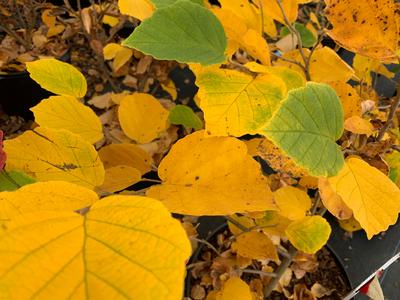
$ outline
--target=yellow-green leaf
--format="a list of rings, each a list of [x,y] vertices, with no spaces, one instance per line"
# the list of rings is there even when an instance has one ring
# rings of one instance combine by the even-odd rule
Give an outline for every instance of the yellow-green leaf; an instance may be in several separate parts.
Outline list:
[[[329,238],[331,232],[331,228],[329,224],[323,217],[319,216],[309,216],[302,219],[293,222],[289,225],[285,231],[288,238],[291,243],[299,250],[303,252],[311,254],[316,252],[322,248],[327,242]]]
[[[361,159],[356,157],[349,157],[341,171],[334,177],[328,178],[330,184],[333,190],[342,198],[345,203],[353,212],[355,218],[366,232],[369,240],[375,235],[385,230],[397,221],[400,210],[400,190],[387,176]]]
[[[276,247],[268,236],[260,232],[254,231],[249,231],[251,232],[246,232],[238,236],[235,241],[232,245],[232,249],[241,256],[252,259],[258,259],[262,260],[266,259],[276,261],[278,261],[278,256]]]
[[[11,221],[15,216],[29,212],[44,211],[67,211],[72,212],[76,210],[90,206],[98,200],[98,197],[96,193],[86,188],[72,183],[61,181],[50,181],[46,182],[38,182],[24,186],[17,190],[12,192],[0,192],[0,222]]]
[[[130,138],[140,143],[146,143],[150,142],[158,137],[160,133],[167,129],[168,125],[168,117],[169,113],[160,103],[156,98],[149,94],[137,93],[130,95],[123,98],[118,109],[118,116],[120,124],[125,134]]]
[[[114,167],[120,165],[126,165],[138,169],[142,175],[150,171],[153,161],[150,155],[144,150],[135,144],[122,143],[120,144],[111,144],[101,148],[99,151],[99,155],[103,163],[105,168]]]
[[[103,138],[102,124],[97,116],[92,109],[78,101],[76,98],[68,96],[52,96],[47,99],[42,100],[42,101],[30,110],[34,113],[35,121],[41,126],[56,129],[65,129],[79,135],[84,139],[93,144]]]
[[[274,199],[276,204],[279,209],[279,214],[291,220],[297,220],[303,218],[311,207],[312,203],[310,198],[307,193],[297,188],[290,186],[286,186],[279,189],[274,192]]]
[[[3,299],[161,299],[171,300],[181,299],[185,270],[185,262],[190,254],[190,244],[183,229],[178,221],[173,219],[160,202],[149,198],[134,196],[112,196],[96,202],[84,217],[74,212],[56,211],[38,211],[17,216],[3,228],[0,237],[0,293]]]
[[[264,211],[268,209],[276,209],[274,205],[271,192],[257,162],[248,154],[246,145],[238,139],[229,137],[204,137],[204,131],[197,131],[174,144],[168,154],[159,165],[158,172],[159,176],[163,182],[161,185],[152,186],[147,195],[163,202],[171,212],[192,215],[230,215],[235,213],[255,211]]]
[[[239,136],[253,133],[269,119],[281,100],[286,96],[286,85],[279,77],[268,74],[262,74],[255,77],[238,71],[211,68],[205,69],[197,73],[196,84],[199,88],[198,94],[201,100],[200,108],[204,111],[207,131],[214,135],[224,136],[229,135]]]
[[[81,137],[66,130],[61,129],[57,130],[48,128],[39,127],[32,131],[27,131],[15,138],[4,142],[4,148],[8,155],[7,164],[7,170],[19,169],[34,177],[39,181],[59,180],[71,182],[93,189],[94,187],[102,184],[104,180],[104,170],[103,165],[94,147]]]
[[[337,174],[343,165],[344,161],[340,148],[335,142],[342,135],[343,129],[343,111],[340,102],[333,89],[328,85],[312,82],[308,82],[305,87],[290,91],[287,98],[276,111],[270,121],[259,132],[271,140],[299,165],[308,171],[310,175],[317,176],[332,176]]]
[[[224,284],[222,290],[217,293],[215,299],[218,300],[235,300],[233,299],[242,300],[253,300],[253,297],[249,286],[242,280],[238,277],[230,277]]]
[[[40,59],[32,62],[27,62],[26,65],[31,78],[37,82],[41,87],[55,94],[75,97],[80,98],[85,96],[87,89],[87,84],[85,79],[81,72],[70,64],[51,58],[44,59]]]

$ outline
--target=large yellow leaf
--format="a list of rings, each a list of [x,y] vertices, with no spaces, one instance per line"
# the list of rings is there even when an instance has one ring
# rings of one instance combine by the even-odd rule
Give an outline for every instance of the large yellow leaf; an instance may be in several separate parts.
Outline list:
[[[336,52],[328,47],[323,47],[315,50],[311,58],[310,65],[310,76],[312,81],[322,82],[327,83],[331,81],[341,81],[346,82],[351,79],[354,74],[354,70],[336,54]],[[282,56],[288,59],[294,60],[303,64],[304,64],[298,49],[287,52]],[[277,60],[277,65],[284,65],[296,70],[302,74],[305,74],[300,67],[292,63],[281,60]],[[308,56],[311,52],[307,49],[304,49],[305,54]]]
[[[398,12],[398,5],[395,0],[366,0],[362,1],[344,0],[326,0],[327,5],[326,14],[333,27],[328,33],[336,42],[345,48],[353,52],[387,62],[397,62],[399,46],[400,20]]]
[[[251,232],[246,232],[238,236],[235,241],[232,245],[232,249],[240,255],[240,256],[252,259],[258,259],[262,260],[267,259],[269,260],[278,261],[278,256],[276,247],[268,236],[260,232],[254,231],[249,231]]]
[[[31,78],[41,85],[41,87],[53,93],[60,95],[65,95],[80,98],[85,96],[87,89],[87,84],[85,79],[81,72],[71,65],[52,58],[48,58],[31,62],[27,62],[26,66]]]
[[[124,97],[121,102],[118,111],[118,117],[122,128],[125,134],[130,138],[140,143],[146,143],[150,142],[158,137],[160,133],[164,131],[168,126],[168,112],[160,103],[156,98],[149,94],[140,93],[137,93]]]
[[[153,161],[150,155],[146,151],[134,144],[123,143],[121,144],[111,144],[101,148],[99,151],[99,155],[103,163],[105,168],[114,167],[120,165],[124,165],[129,166],[135,168],[140,171],[142,175],[150,171]]]
[[[113,193],[124,189],[140,181],[141,179],[141,175],[140,171],[135,168],[125,165],[119,165],[105,169],[105,178],[103,184],[97,189],[100,193],[104,192]]]
[[[258,31],[260,34],[262,30],[261,25],[261,15],[257,8],[250,2],[246,0],[234,0],[236,1],[228,0],[219,0],[220,3],[223,10],[228,10],[232,12],[238,16],[240,22],[244,22],[248,29],[252,29]]]
[[[348,157],[346,161],[345,165],[338,175],[328,179],[333,191],[337,193],[348,207],[352,210],[355,218],[366,232],[369,239],[373,236],[383,231],[396,222],[400,211],[400,191],[396,185],[387,177],[377,169],[357,157]]]
[[[57,129],[65,129],[79,135],[92,144],[103,138],[102,125],[99,119],[92,109],[85,105],[79,102],[76,98],[68,96],[53,96],[43,100],[30,110],[34,113],[35,120],[40,126]]]
[[[279,214],[291,220],[297,220],[305,217],[307,212],[311,207],[312,203],[310,198],[307,193],[297,188],[291,186],[287,186],[279,189],[274,192],[274,196],[275,202],[279,210]]]
[[[261,0],[263,8],[263,13],[278,21],[283,24],[285,24],[286,23],[281,10],[276,0]],[[292,23],[297,19],[298,11],[298,1],[296,0],[280,0],[282,4],[282,6],[284,10],[289,22]]]
[[[178,141],[171,149],[169,153],[161,162],[158,169],[159,178],[164,182],[160,185],[151,187],[147,195],[163,202],[171,212],[192,215],[230,215],[235,213],[257,211],[264,211],[268,209],[276,209],[273,203],[272,194],[259,166],[247,152],[246,145],[237,139],[229,137],[204,137],[204,131],[198,131]]]
[[[133,1],[129,0],[118,0],[118,6],[121,13],[124,14],[134,17],[140,20],[144,20],[152,15],[155,8],[151,1],[147,0],[137,0]]]
[[[253,133],[269,119],[281,100],[286,96],[286,85],[279,77],[269,74],[262,74],[255,77],[235,70],[211,69],[208,68],[196,73],[196,84],[199,88],[198,94],[201,100],[201,108],[205,113],[206,129],[213,135],[230,135],[239,136]]]
[[[291,243],[299,250],[303,252],[311,254],[316,252],[322,248],[327,242],[329,238],[331,232],[331,228],[329,224],[323,217],[319,216],[309,216],[293,222],[287,227],[285,231],[288,238]]]
[[[233,299],[242,300],[253,300],[253,297],[249,286],[242,280],[238,277],[232,277],[226,281],[223,286],[222,290],[217,293],[215,299],[218,300],[235,300]]]
[[[50,181],[46,182],[38,182],[24,186],[13,192],[0,192],[0,221],[9,221],[15,216],[24,213],[42,210],[59,211],[73,211],[90,206],[98,200],[98,197],[96,193],[83,187],[72,183],[61,181]]]
[[[133,196],[112,196],[96,202],[85,216],[71,212],[59,211],[38,211],[17,216],[3,228],[0,237],[0,294],[3,299],[101,299],[180,299],[182,295],[182,288],[185,272],[185,262],[190,254],[190,244],[183,229],[177,220],[174,220],[160,202],[149,198]]]
[[[8,155],[7,164],[7,169],[11,170],[18,169],[30,174],[40,181],[59,180],[71,182],[91,188],[102,184],[104,180],[104,170],[103,165],[94,147],[79,136],[66,130],[58,130],[47,128],[38,127],[33,131],[27,131],[15,138],[4,142],[4,148]]]

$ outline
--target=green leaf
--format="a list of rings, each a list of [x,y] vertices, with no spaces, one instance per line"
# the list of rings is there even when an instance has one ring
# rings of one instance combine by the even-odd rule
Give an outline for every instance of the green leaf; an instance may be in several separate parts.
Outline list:
[[[155,5],[157,9],[165,7],[175,3],[178,0],[151,0],[151,2]],[[190,0],[190,1],[198,4],[203,6],[204,5],[204,1],[202,0]]]
[[[323,217],[319,216],[309,216],[300,220],[292,222],[287,228],[285,232],[289,240],[293,245],[294,247],[303,252],[307,253],[312,254],[316,252],[322,248],[327,242],[329,238],[331,232],[331,228],[329,224]]]
[[[202,128],[203,127],[203,123],[199,117],[192,111],[192,109],[187,106],[183,105],[176,105],[170,112],[169,117],[169,121],[171,124],[178,125],[182,125],[186,127],[187,128],[194,128],[192,129],[198,130]]]
[[[183,63],[199,63],[206,65],[221,63],[226,60],[224,54],[227,44],[227,42],[223,27],[217,18],[210,11],[203,7],[188,0],[180,0],[165,8],[157,9],[151,17],[143,21],[123,43],[123,45],[133,48],[158,59],[171,60],[176,60]]]
[[[13,191],[18,189],[23,186],[29,184],[34,183],[37,181],[35,179],[29,176],[23,172],[21,171],[8,171],[8,172],[3,170],[0,174],[0,191]]]
[[[339,146],[334,142],[342,136],[344,119],[342,106],[334,90],[328,85],[319,83],[310,82],[304,87],[290,91],[287,98],[276,111],[270,120],[260,132],[269,138],[300,166],[308,170],[311,176],[333,176],[337,174],[344,164],[344,159]]]
[[[295,24],[295,28],[299,33],[301,38],[302,44],[302,46],[308,48],[314,46],[317,41],[316,37],[313,34],[304,24],[296,23]],[[283,27],[280,32],[281,36],[282,37],[283,37],[287,36],[290,32],[288,28],[287,27]]]

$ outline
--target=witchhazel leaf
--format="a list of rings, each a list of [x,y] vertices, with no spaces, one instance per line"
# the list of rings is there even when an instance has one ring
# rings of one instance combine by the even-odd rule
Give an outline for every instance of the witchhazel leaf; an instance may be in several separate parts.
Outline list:
[[[44,58],[46,59],[41,59],[31,62],[27,62],[26,66],[31,78],[37,82],[41,87],[55,94],[66,96],[70,96],[78,98],[81,98],[85,96],[87,89],[86,79],[78,69],[71,65],[53,58]]]
[[[255,231],[250,231],[239,235],[236,240],[232,245],[232,249],[238,254],[243,257],[254,259],[258,259],[263,260],[267,259],[269,260],[278,261],[278,255],[276,246],[274,245],[269,237],[263,233]]]
[[[29,176],[25,173],[20,171],[14,170],[6,171],[4,170],[0,172],[0,191],[13,191],[19,189],[19,188],[28,184],[35,183],[36,181],[35,179]]]
[[[205,137],[205,131],[198,131],[185,137],[174,144],[169,152],[160,163],[158,170],[158,174],[163,184],[152,186],[146,195],[161,201],[171,212],[198,216],[205,215],[230,215],[236,213],[271,210],[276,209],[271,192],[265,178],[262,174],[259,164],[248,154],[246,144],[234,137]]]
[[[15,216],[30,212],[45,211],[65,211],[72,212],[89,206],[96,202],[99,199],[96,193],[79,185],[62,181],[50,181],[46,182],[39,182],[26,185],[15,191],[11,192],[0,192],[0,220],[11,222]]]
[[[310,198],[307,193],[297,188],[290,186],[286,186],[280,188],[273,193],[275,202],[279,210],[279,214],[291,220],[296,220],[301,219],[306,216],[307,211],[311,208],[312,203]]]
[[[285,231],[288,238],[291,243],[299,250],[303,252],[311,254],[315,253],[323,247],[327,242],[329,238],[331,232],[331,228],[329,224],[323,217],[319,216],[308,216],[301,219],[293,222],[287,227]]]
[[[189,241],[184,230],[178,221],[172,218],[160,202],[150,198],[135,196],[110,196],[94,203],[87,214],[82,215],[69,211],[50,211],[42,210],[24,213],[15,217],[1,229],[0,240],[0,293],[3,298],[8,299],[160,299],[172,300],[181,299],[185,272],[185,263],[191,252]],[[32,270],[36,270],[33,277]]]
[[[151,2],[155,5],[157,9],[165,7],[170,5],[173,4],[179,0],[151,0]],[[204,5],[204,1],[202,0],[189,0],[192,1],[194,3],[196,3],[203,6]]]
[[[150,142],[158,137],[160,133],[167,129],[168,125],[168,112],[155,97],[149,94],[139,93],[134,93],[123,98],[118,109],[118,118],[122,129],[127,136],[138,143],[146,143]]]
[[[35,122],[41,126],[56,129],[65,129],[79,135],[84,139],[93,144],[102,139],[103,137],[103,128],[100,120],[92,109],[78,101],[76,98],[69,96],[52,96],[47,99],[42,100],[41,102],[34,107],[30,109],[34,114]]]
[[[176,105],[176,106],[172,108],[169,114],[169,118],[168,119],[171,124],[178,125],[182,125],[187,128],[192,128],[196,130],[198,130],[202,128],[203,127],[203,123],[200,118],[196,115],[190,107],[183,105]]]
[[[283,24],[286,24],[285,19],[279,6],[276,1],[277,0],[261,0],[262,4],[263,9],[264,7],[263,13]],[[281,3],[289,22],[293,23],[297,18],[298,12],[298,0],[281,0]]]
[[[211,68],[206,68],[196,73],[196,84],[199,88],[198,94],[201,101],[200,106],[204,113],[206,128],[212,135],[221,136],[233,135],[234,136],[241,136],[247,134],[253,134],[257,132],[259,128],[267,122],[279,104],[284,98],[286,94],[286,86],[282,79],[271,74],[260,74],[255,77],[235,70],[231,70]]]
[[[368,239],[381,232],[386,230],[389,226],[396,223],[400,209],[400,190],[387,176],[358,157],[352,156],[347,158],[344,166],[336,176],[328,178],[331,188],[341,197],[344,202],[353,212],[354,217],[360,224],[362,228],[366,231]]]
[[[151,1],[149,0],[137,0],[133,1],[129,0],[118,0],[118,6],[121,13],[124,14],[131,16],[140,20],[144,20],[152,15],[155,8]]]
[[[235,299],[246,300],[253,300],[253,297],[250,288],[247,283],[242,280],[238,277],[230,277],[224,284],[221,291],[219,291],[216,295],[216,300],[231,300]]]
[[[105,178],[103,184],[96,189],[101,193],[107,192],[112,193],[123,190],[128,187],[140,181],[141,179],[141,172],[138,170],[132,167],[124,165],[119,165],[105,169]]]
[[[224,53],[227,45],[226,37],[222,26],[218,19],[207,9],[198,4],[188,0],[179,0],[174,3],[163,8],[157,9],[151,17],[143,21],[123,43],[123,45],[133,48],[159,59],[172,60],[176,60],[183,63],[187,63],[191,62],[206,65],[221,63],[226,60]]]
[[[287,98],[281,105],[273,115],[271,119],[259,132],[275,143],[279,147],[300,166],[304,168],[313,176],[333,176],[337,174],[344,164],[344,159],[339,146],[334,142],[342,136],[343,128],[343,111],[339,100],[334,90],[328,85],[312,82],[308,82],[305,87],[290,91]]]
[[[366,0],[362,1],[342,0],[326,0],[327,7],[325,8],[326,15],[333,27],[328,33],[339,45],[353,52],[376,59],[387,62],[393,62],[397,63],[398,52],[399,48],[398,39],[400,29],[399,25],[398,3],[394,0]]]
[[[314,45],[317,41],[317,39],[311,31],[303,24],[299,23],[295,23],[294,27],[299,33],[301,38],[302,44],[302,46],[308,48],[314,46]],[[283,27],[280,33],[282,37],[286,36],[290,34],[290,30],[286,27]]]
[[[60,129],[57,130],[43,127],[39,127],[32,131],[25,131],[22,135],[4,142],[5,149],[8,154],[8,160],[6,170],[21,170],[32,176],[39,181],[61,180],[78,184],[93,189],[103,183],[104,179],[104,170],[103,165],[94,147],[81,137],[66,130]]]

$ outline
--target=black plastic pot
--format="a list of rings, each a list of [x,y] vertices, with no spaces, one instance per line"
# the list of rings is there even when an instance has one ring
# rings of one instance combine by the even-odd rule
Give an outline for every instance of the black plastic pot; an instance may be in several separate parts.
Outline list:
[[[211,240],[218,234],[221,233],[228,228],[227,224],[225,219],[221,217],[200,217],[199,220],[199,226],[198,228],[199,238],[203,239],[209,242]],[[345,264],[341,257],[337,253],[333,246],[329,242],[325,247],[327,248],[334,258],[338,266],[340,266],[342,270],[343,275],[347,280],[347,285],[352,289],[355,287],[355,283],[351,281],[346,269]],[[191,257],[188,264],[192,263],[197,262],[202,251],[208,245],[201,243]],[[190,270],[187,274],[185,282],[185,296],[190,297],[191,288],[193,279]]]

